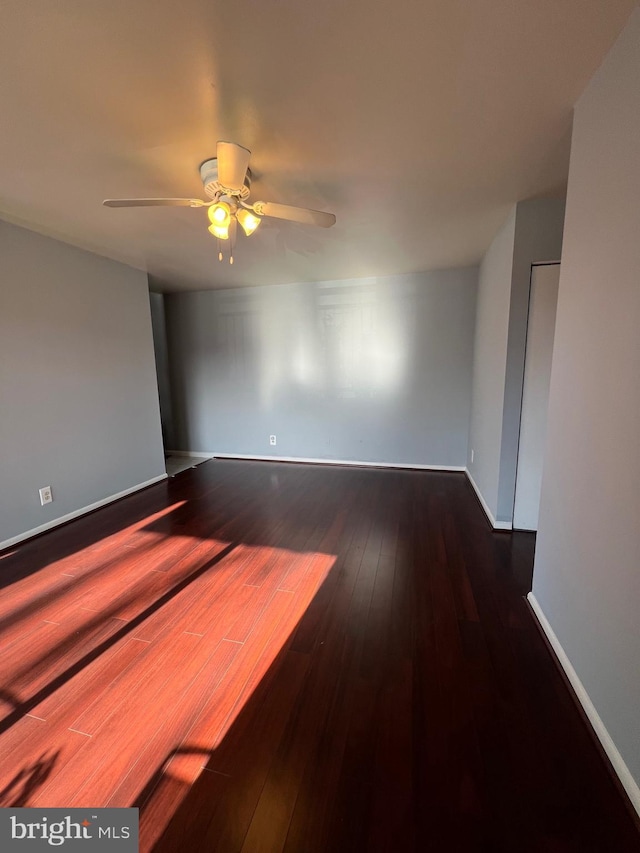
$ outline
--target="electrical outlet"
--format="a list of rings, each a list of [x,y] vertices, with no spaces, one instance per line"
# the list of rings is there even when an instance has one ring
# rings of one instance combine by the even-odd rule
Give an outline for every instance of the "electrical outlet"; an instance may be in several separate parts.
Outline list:
[[[39,493],[41,505],[43,506],[53,501],[52,490],[51,486],[46,486],[39,489]]]
[[[270,435],[269,438],[269,442],[271,446],[275,446],[277,442],[276,441],[276,435]]]
[[[472,464],[474,461],[474,449],[471,449],[470,460]]]

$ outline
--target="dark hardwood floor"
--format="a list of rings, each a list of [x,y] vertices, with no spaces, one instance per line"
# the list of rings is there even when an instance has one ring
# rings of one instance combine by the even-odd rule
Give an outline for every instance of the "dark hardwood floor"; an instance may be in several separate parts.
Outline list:
[[[523,597],[530,590],[534,543],[532,534],[493,534],[463,474],[215,461],[210,462],[1,554],[0,806],[140,806],[142,852],[303,853],[442,851],[621,853],[640,850],[640,836],[541,637]]]

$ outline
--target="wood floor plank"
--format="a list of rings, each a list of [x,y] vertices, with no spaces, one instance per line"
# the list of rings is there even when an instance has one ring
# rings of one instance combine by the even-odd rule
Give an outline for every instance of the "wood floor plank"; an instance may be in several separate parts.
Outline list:
[[[175,639],[172,648],[165,649],[166,669],[158,666],[151,672],[144,690],[132,690],[110,709],[106,709],[95,724],[84,715],[70,728],[84,733],[88,740],[82,754],[67,763],[56,781],[55,795],[60,798],[56,805],[63,803],[69,807],[94,805],[98,802],[107,803],[113,789],[135,763],[148,740],[154,736],[162,723],[163,715],[159,715],[157,709],[162,707],[168,689],[167,682],[179,680],[183,673],[192,678],[192,668],[200,669],[203,663],[202,649],[196,649],[201,643],[201,638],[183,634]],[[123,726],[122,720],[135,719],[145,722],[137,726]],[[50,800],[54,795],[53,790],[44,793]],[[177,666],[175,672],[171,672],[172,663]]]
[[[70,668],[89,651],[117,632],[122,623],[108,616],[104,618],[89,612],[79,612],[74,620],[68,620],[65,625],[43,622],[37,631],[26,638],[24,645],[18,644],[12,648],[12,665],[3,668],[3,684],[10,684],[10,688],[23,702],[35,695],[52,680]]]
[[[411,699],[413,684],[413,669],[410,661],[405,661],[397,668],[393,668],[380,686],[376,698],[373,767],[385,767],[385,773],[373,772],[370,796],[370,817],[363,829],[363,848],[375,853],[394,853],[399,850],[414,850],[416,842],[415,827],[415,811],[418,805],[406,793],[412,788],[412,766],[413,744],[412,738]]]
[[[88,707],[106,693],[110,696],[117,695],[118,681],[124,673],[131,669],[138,656],[146,650],[147,644],[134,638],[123,638],[88,667],[69,679],[63,686],[34,707],[30,713],[49,722],[69,726],[78,715],[84,713]]]
[[[136,657],[137,666],[124,666],[112,683],[109,691],[96,693],[93,702],[76,714],[69,727],[93,737],[117,713],[122,715],[124,706],[133,697],[144,695],[139,689],[141,676],[144,672],[145,686],[161,684],[171,674],[167,670],[167,663],[175,658],[176,644],[179,649],[195,646],[199,638],[182,633],[174,637],[166,637],[162,642],[142,644],[142,649]]]
[[[217,694],[200,713],[167,765],[164,774],[167,779],[178,778],[186,785],[192,785],[202,773],[203,756],[208,756],[207,767],[209,772],[216,772],[228,775],[229,768],[217,762],[224,760],[224,753],[217,754],[216,747],[239,715],[269,670],[290,634],[299,616],[299,604],[290,593],[275,590],[269,609],[263,612],[247,642],[238,645],[238,652],[231,667],[227,671],[217,689]],[[144,810],[141,826],[146,834],[152,833],[158,814],[172,815],[180,805],[181,800],[175,801],[171,799],[177,793],[182,796],[179,786],[159,785]]]
[[[167,703],[168,711],[154,737],[148,739],[137,760],[125,777],[119,779],[107,801],[109,805],[118,806],[136,803],[143,805],[154,795],[153,780],[159,772],[158,755],[164,755],[168,759],[179,746],[186,732],[190,731],[193,724],[204,707],[215,700],[217,688],[231,666],[239,651],[238,644],[221,639],[192,678],[185,667],[183,678],[184,689],[179,693],[180,683],[172,679],[164,686],[172,693]],[[202,642],[203,649],[211,645]]]
[[[323,667],[311,670],[305,690],[309,691],[299,709],[276,756],[258,803],[243,846],[242,851],[280,849],[285,845],[299,792],[310,758],[310,748],[317,743],[322,734],[323,722],[330,713],[335,694],[333,690],[328,690],[324,678],[319,677]],[[366,621],[378,565],[380,538],[367,536],[365,548],[361,553],[360,565],[349,602],[348,615],[337,638],[336,651],[340,656],[338,687],[351,671],[358,668]]]
[[[207,850],[223,853],[391,853],[432,850],[471,853],[634,853],[640,849],[639,831],[535,625],[524,598],[530,588],[535,539],[532,534],[493,534],[463,474],[212,460],[0,554],[0,806],[137,805],[141,810],[141,853]]]
[[[192,826],[204,849],[218,851],[240,849],[262,790],[267,773],[288,718],[287,710],[298,694],[308,668],[308,658],[294,653],[281,654],[270,675],[261,682],[253,702],[240,716],[237,723],[215,752],[215,765],[210,761],[194,786],[194,795],[188,809],[180,808],[158,843],[158,850],[175,850],[179,839],[185,836],[191,837]],[[158,819],[145,813],[144,826],[151,830]]]
[[[167,678],[160,674],[155,687],[145,691],[144,702],[149,721],[142,732],[136,727],[126,742],[122,743],[119,722],[121,715],[139,717],[143,701],[133,697],[110,718],[92,739],[96,744],[96,752],[104,750],[105,740],[110,747],[106,752],[106,759],[97,767],[96,778],[89,778],[84,786],[80,788],[72,804],[89,805],[93,798],[110,805],[118,806],[127,805],[135,800],[142,786],[142,780],[147,779],[157,767],[158,756],[169,754],[182,734],[207,698],[207,690],[213,690],[237,653],[237,648],[223,641],[214,649],[200,637],[183,635],[181,643],[176,642],[175,654],[181,662],[180,668]]]

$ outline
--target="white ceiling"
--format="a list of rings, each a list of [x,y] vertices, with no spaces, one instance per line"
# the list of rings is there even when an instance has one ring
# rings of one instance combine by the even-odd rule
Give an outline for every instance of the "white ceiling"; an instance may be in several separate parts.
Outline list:
[[[572,106],[637,4],[628,0],[204,0],[2,0],[0,34],[0,217],[149,271],[162,289],[191,289],[367,276],[472,263],[478,261],[514,201],[561,191],[566,180]],[[251,239],[240,234],[233,267],[218,263],[216,241],[208,235],[206,211],[186,208],[106,209],[100,203],[107,196],[203,196],[197,168],[202,160],[215,155],[215,141],[221,137],[252,149],[253,197],[332,211],[338,223],[329,231],[266,219]]]

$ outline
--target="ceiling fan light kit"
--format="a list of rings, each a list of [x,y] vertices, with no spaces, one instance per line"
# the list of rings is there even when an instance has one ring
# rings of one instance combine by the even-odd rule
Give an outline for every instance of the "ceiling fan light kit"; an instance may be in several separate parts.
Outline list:
[[[261,222],[261,218],[253,213],[251,210],[241,207],[236,211],[236,218],[243,230],[246,236],[250,236],[257,229]]]
[[[219,238],[225,240],[229,238],[229,227],[231,222],[232,212],[232,207],[227,201],[219,200],[209,206],[208,211],[208,217],[211,223],[208,229],[210,233]]]
[[[199,170],[205,194],[210,198],[215,200],[223,195],[232,196],[239,199],[246,200],[250,194],[251,182],[251,171],[247,164],[243,177],[234,182],[234,186],[228,186],[229,177],[238,178],[237,174],[228,175],[230,170],[225,170],[221,167],[220,158],[224,159],[229,156],[234,148],[238,148],[250,154],[247,150],[231,143],[217,142],[217,156],[206,160],[201,164]],[[222,174],[228,182],[223,183],[220,176]],[[248,163],[248,156],[245,161]]]
[[[220,226],[228,226],[231,219],[231,205],[225,201],[219,201],[209,207],[208,214],[211,223]]]
[[[209,232],[220,240],[230,240],[229,227],[235,222],[239,223],[246,236],[253,234],[264,216],[327,228],[335,224],[336,216],[326,212],[261,201],[251,204],[247,203],[251,187],[251,171],[249,167],[250,150],[235,143],[220,140],[217,144],[217,157],[205,160],[199,168],[205,194],[211,200],[170,198],[107,199],[102,202],[107,207],[184,206],[196,208],[206,207],[210,221]],[[233,263],[232,253],[229,262]]]

